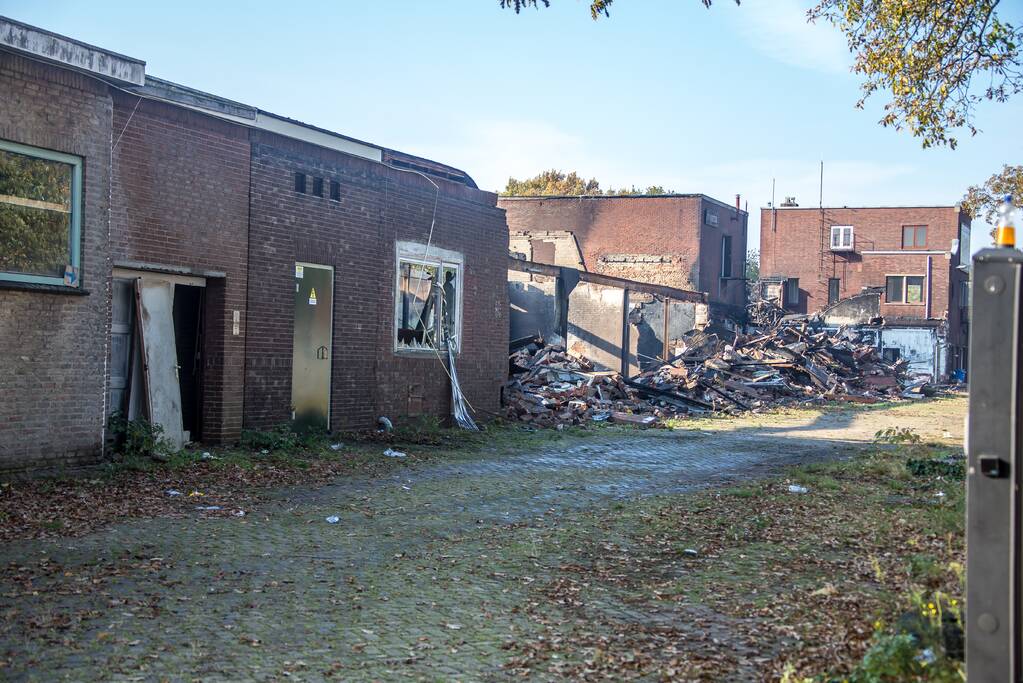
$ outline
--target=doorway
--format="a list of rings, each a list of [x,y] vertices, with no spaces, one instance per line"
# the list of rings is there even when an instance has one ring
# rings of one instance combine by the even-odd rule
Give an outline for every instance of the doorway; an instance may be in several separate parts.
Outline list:
[[[294,277],[294,314],[292,392],[292,418],[297,431],[329,432],[330,417],[329,404],[331,383],[333,272],[332,266],[296,262]]]

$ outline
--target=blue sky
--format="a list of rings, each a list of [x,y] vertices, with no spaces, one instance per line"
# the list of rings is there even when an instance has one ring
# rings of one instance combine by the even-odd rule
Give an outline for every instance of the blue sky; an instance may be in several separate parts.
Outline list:
[[[2,14],[145,60],[148,73],[360,138],[455,165],[467,171],[486,189],[501,189],[509,176],[525,177],[552,166],[599,178],[603,186],[659,184],[679,192],[702,192],[731,203],[739,192],[751,210],[751,247],[759,240],[759,210],[770,201],[772,178],[776,179],[778,201],[791,194],[803,205],[817,205],[819,162],[823,158],[825,205],[953,204],[969,184],[981,182],[1004,164],[1021,162],[1023,101],[982,106],[977,112],[978,136],[961,135],[958,150],[924,149],[910,135],[879,127],[881,98],[857,111],[858,85],[843,38],[827,26],[807,26],[803,13],[814,0],[744,0],[742,7],[720,0],[708,11],[696,0],[617,0],[610,19],[592,22],[584,0],[553,0],[553,8],[516,15],[499,9],[498,0],[341,0],[332,3],[102,2],[0,0]],[[1006,19],[1023,20],[1019,6],[1002,10]],[[974,236],[987,233],[975,223]]]

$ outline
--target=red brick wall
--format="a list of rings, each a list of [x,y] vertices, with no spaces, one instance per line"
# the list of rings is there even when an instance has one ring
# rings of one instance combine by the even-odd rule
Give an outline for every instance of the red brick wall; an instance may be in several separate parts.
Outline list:
[[[224,273],[227,277],[207,279],[202,418],[203,439],[214,443],[237,439],[242,422],[245,342],[248,239],[249,142],[247,129],[186,109],[116,92],[114,96],[114,126],[116,145],[113,156],[111,216],[111,243],[114,261],[132,261]],[[234,310],[240,311],[241,333],[233,335],[232,318]]]
[[[711,302],[742,306],[745,300],[745,291],[741,281],[721,282],[721,235],[732,235],[733,276],[742,277],[746,244],[746,214],[740,211],[737,221],[734,209],[698,196],[637,197],[499,198],[498,205],[506,210],[509,230],[513,232],[554,231],[570,231],[575,235],[587,270],[609,275],[708,293]],[[645,264],[607,263],[602,257],[620,254],[669,256],[667,263]],[[704,223],[704,208],[717,212],[719,223],[715,228]]]
[[[81,287],[88,295],[55,294],[0,288],[0,470],[72,465],[94,460],[101,455],[105,420],[105,369],[109,294],[107,238],[111,123],[111,102],[105,86],[88,77],[0,52],[0,139],[82,156],[83,164]]]
[[[954,207],[824,209],[825,241],[823,262],[821,258],[821,214],[819,209],[762,209],[760,271],[762,276],[798,277],[801,294],[799,312],[816,312],[827,306],[828,278],[841,278],[841,298],[859,293],[863,287],[886,286],[886,275],[927,275],[927,257],[931,257],[930,299],[930,318],[950,317],[950,342],[954,344],[966,343],[958,338],[959,319],[959,283],[967,277],[955,267],[959,256],[948,256],[952,241],[958,238],[960,221],[968,225],[970,221]],[[854,229],[854,252],[830,252],[830,229],[831,225],[852,225]],[[902,228],[907,225],[927,225],[927,243],[924,249],[902,249]],[[888,304],[882,295],[881,314],[887,317],[925,317],[927,307],[923,305]],[[898,251],[898,254],[870,254],[863,251]]]
[[[443,415],[450,414],[450,387],[444,369],[434,355],[404,355],[393,352],[395,240],[427,242],[436,191],[426,179],[365,160],[254,130],[252,136],[249,319],[250,336],[247,344],[245,426],[267,427],[290,419],[294,267],[296,261],[332,265],[335,270],[331,429],[369,427],[379,415],[398,417],[422,411]],[[507,371],[508,309],[506,281],[507,233],[503,213],[495,208],[495,195],[438,179],[441,190],[432,245],[464,253],[466,266],[463,285],[462,351],[456,363],[463,390],[477,410],[497,412],[500,386]],[[300,172],[325,178],[325,198],[294,192],[294,174]],[[341,183],[341,202],[330,201],[327,189],[331,180]]]

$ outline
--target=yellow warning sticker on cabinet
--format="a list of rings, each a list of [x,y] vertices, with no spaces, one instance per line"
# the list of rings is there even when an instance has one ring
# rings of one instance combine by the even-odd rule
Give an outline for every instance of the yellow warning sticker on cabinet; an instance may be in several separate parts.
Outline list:
[[[317,300],[315,288],[312,288],[310,294],[308,301],[310,305],[317,305]]]

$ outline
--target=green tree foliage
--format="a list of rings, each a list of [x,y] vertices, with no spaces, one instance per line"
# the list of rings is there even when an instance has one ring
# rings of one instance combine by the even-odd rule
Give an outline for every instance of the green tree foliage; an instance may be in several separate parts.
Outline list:
[[[520,13],[522,9],[531,7],[536,8],[550,6],[550,0],[500,0],[500,7],[514,9],[515,13]],[[592,19],[598,19],[601,15],[609,17],[609,9],[614,0],[591,0],[589,7]],[[714,0],[698,0],[706,7],[710,8]],[[736,4],[740,4],[740,0],[735,0]]]
[[[7,197],[8,201],[0,201],[0,270],[4,271],[62,276],[69,257],[68,253],[71,209],[71,171],[68,165],[35,158],[11,152],[0,151],[0,197]],[[35,206],[25,206],[17,201],[35,202]]]
[[[585,179],[575,172],[567,173],[552,168],[524,181],[510,177],[502,196],[602,196],[650,195],[672,194],[672,191],[666,191],[663,186],[655,185],[648,186],[645,190],[635,187],[603,190],[595,178]]]
[[[873,94],[881,91],[890,93],[891,99],[885,105],[881,125],[908,130],[922,141],[923,146],[956,146],[955,129],[964,127],[976,135],[973,117],[975,106],[985,100],[1003,102],[1023,89],[1020,48],[1023,30],[999,19],[995,11],[1000,0],[823,0],[807,14],[811,21],[822,19],[830,22],[845,34],[851,52],[855,54],[854,71],[864,77],[859,107]]]
[[[1005,195],[1012,195],[1017,206],[1023,199],[1023,166],[1019,165],[1013,166],[1005,165],[1001,172],[994,174],[982,185],[970,187],[963,200],[963,207],[972,217],[980,217],[990,223],[994,222],[996,212]]]
[[[760,255],[758,249],[747,250],[745,272],[745,278],[751,283],[759,280],[760,270]]]

